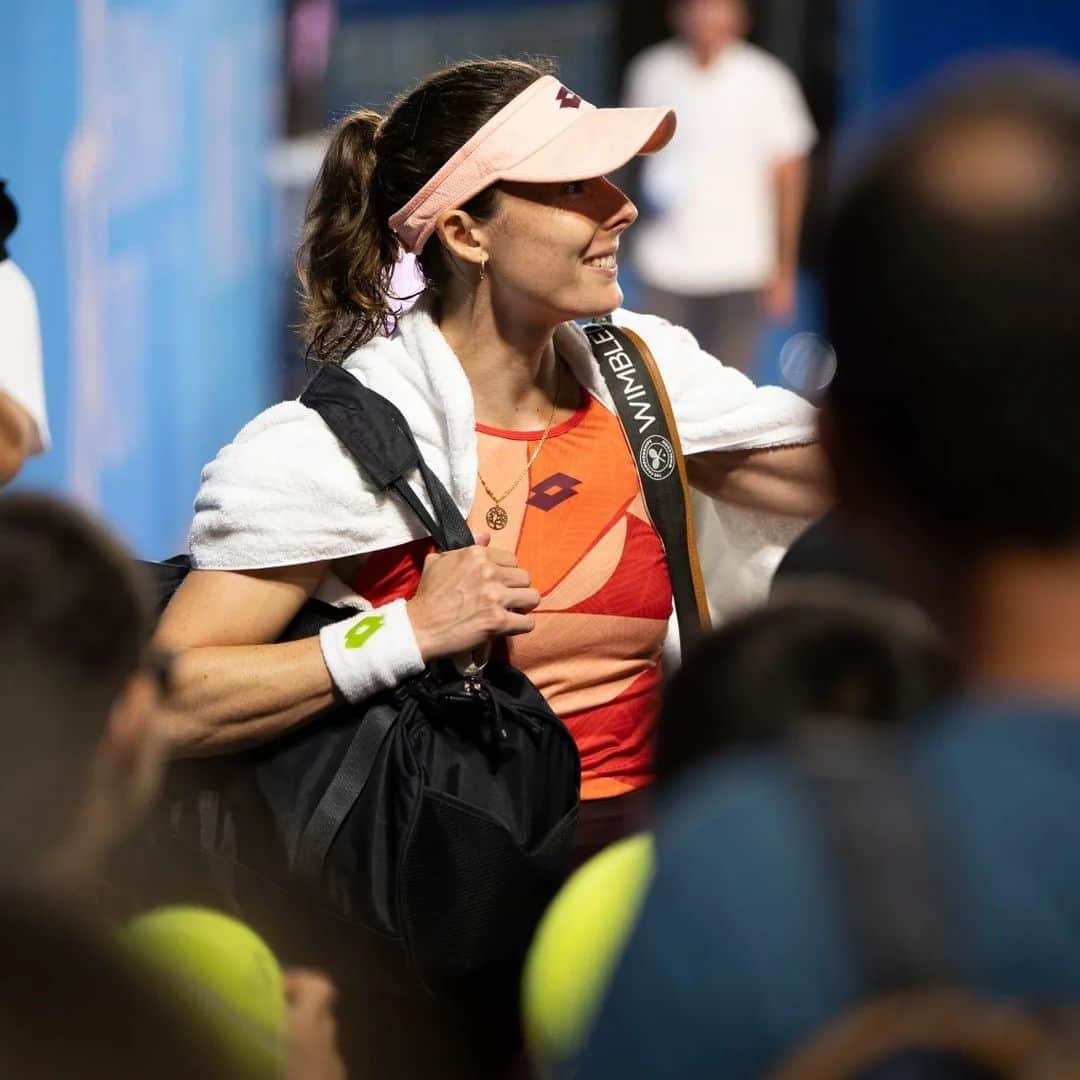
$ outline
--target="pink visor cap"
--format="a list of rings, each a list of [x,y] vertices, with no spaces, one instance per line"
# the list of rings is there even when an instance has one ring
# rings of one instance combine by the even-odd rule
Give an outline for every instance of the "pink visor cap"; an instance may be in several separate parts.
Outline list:
[[[459,207],[498,180],[534,183],[560,183],[603,176],[621,167],[637,154],[651,154],[665,148],[676,130],[675,112],[667,108],[597,108],[566,88],[553,76],[543,76],[511,101],[474,134],[388,222],[407,252],[419,255],[433,231],[439,214]]]

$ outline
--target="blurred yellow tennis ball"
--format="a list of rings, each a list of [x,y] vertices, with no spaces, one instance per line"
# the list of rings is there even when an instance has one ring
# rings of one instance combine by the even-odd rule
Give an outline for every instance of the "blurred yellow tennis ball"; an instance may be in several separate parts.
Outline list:
[[[652,835],[639,834],[607,847],[571,875],[544,915],[528,953],[523,976],[522,997],[523,1022],[530,1050],[537,1064],[553,1064],[564,1060],[580,1050],[640,910],[655,865]]]
[[[187,906],[159,908],[132,919],[124,933],[127,944],[140,959],[163,974],[176,987],[181,1006],[191,1010],[194,1023],[203,1024],[215,1036],[239,1078],[281,1077],[284,1065],[285,996],[281,968],[269,947],[252,929],[232,917],[211,910]]]

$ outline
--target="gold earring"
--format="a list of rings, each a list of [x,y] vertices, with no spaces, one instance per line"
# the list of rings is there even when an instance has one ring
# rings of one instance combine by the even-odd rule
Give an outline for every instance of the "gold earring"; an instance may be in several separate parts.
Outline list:
[[[481,282],[485,280],[485,275],[487,258],[485,255],[480,262],[480,270],[479,279]]]

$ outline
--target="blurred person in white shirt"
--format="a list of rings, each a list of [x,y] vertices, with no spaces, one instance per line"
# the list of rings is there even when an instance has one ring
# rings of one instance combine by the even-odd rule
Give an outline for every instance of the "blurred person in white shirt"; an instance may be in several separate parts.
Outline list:
[[[6,242],[17,224],[17,211],[6,191],[4,182],[0,180],[0,485],[6,484],[17,475],[28,457],[46,451],[50,442],[46,414],[40,333],[36,301],[32,285],[7,253]]]
[[[789,322],[795,314],[799,242],[807,182],[807,158],[818,136],[796,78],[782,62],[745,40],[751,19],[746,0],[671,0],[671,20],[677,36],[640,53],[628,67],[624,105],[671,104],[679,115],[679,128],[665,154],[645,160],[639,184],[643,216],[634,250],[635,266],[646,288],[640,308],[692,329],[703,348],[728,365],[747,371],[753,362],[764,317]]]

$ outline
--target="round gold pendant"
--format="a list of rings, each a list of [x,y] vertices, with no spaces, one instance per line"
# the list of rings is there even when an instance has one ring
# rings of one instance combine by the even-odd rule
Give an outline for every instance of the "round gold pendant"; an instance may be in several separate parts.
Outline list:
[[[498,531],[504,529],[508,523],[509,518],[507,512],[501,506],[496,504],[489,509],[486,514],[486,522],[491,529]]]

